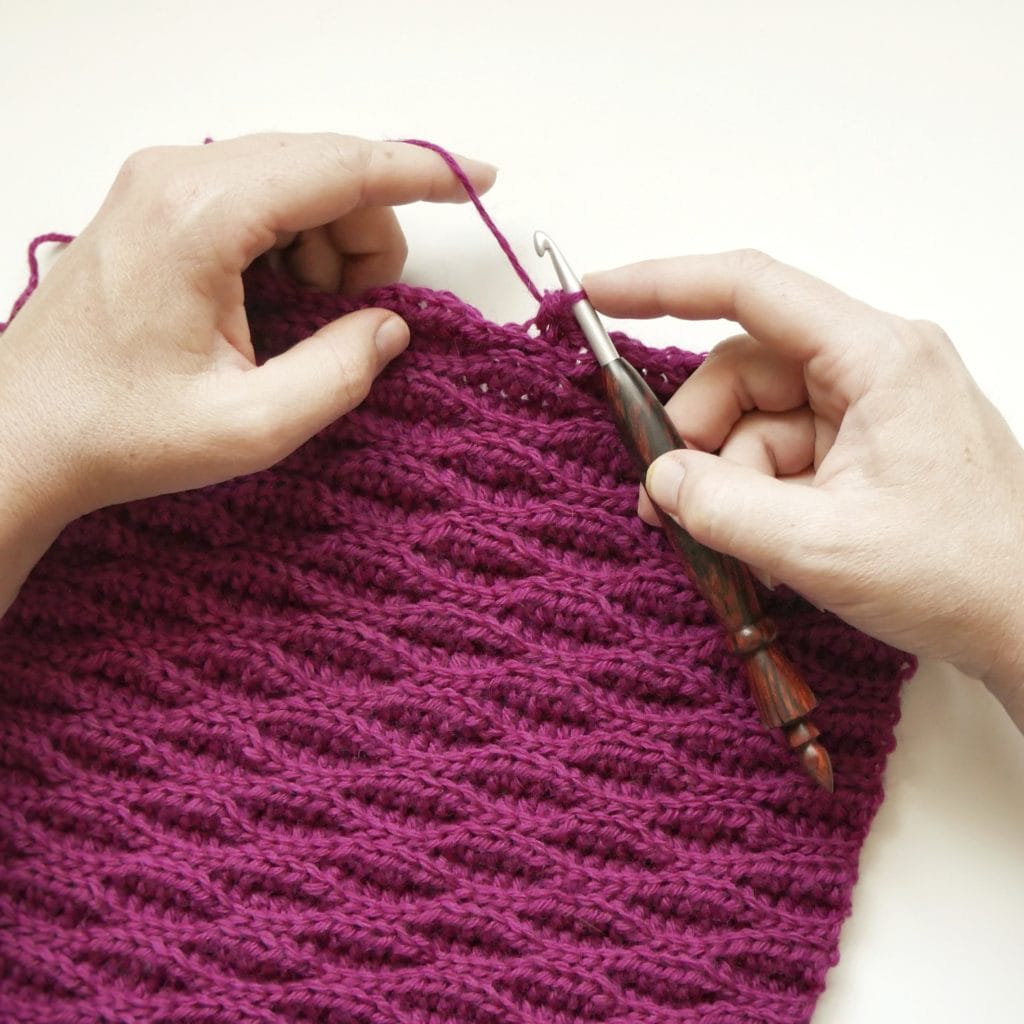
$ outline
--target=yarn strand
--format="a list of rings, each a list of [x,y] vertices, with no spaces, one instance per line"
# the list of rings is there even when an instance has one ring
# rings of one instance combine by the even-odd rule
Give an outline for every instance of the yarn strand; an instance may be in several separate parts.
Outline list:
[[[484,223],[495,239],[516,273],[538,303],[543,299],[543,295],[520,262],[506,237],[493,221],[468,177],[456,159],[444,148],[429,141],[414,139],[404,139],[398,141],[431,150],[441,157],[459,180]]]
[[[40,245],[50,242],[64,244],[70,243],[75,236],[52,232],[39,235],[32,240],[29,245],[27,255],[29,267],[29,276],[27,284],[15,301],[6,321],[0,322],[0,333],[4,332],[38,286],[40,276],[38,260],[36,253]]]
[[[448,150],[432,142],[416,139],[403,139],[403,143],[431,150],[441,157],[461,184],[485,225],[493,236],[515,272],[538,304],[542,301],[542,294],[516,255],[509,241],[492,219],[472,183],[459,163]],[[6,321],[0,322],[0,335],[4,332],[38,286],[40,277],[37,250],[42,244],[52,243],[68,244],[74,239],[73,235],[50,232],[35,237],[30,243],[28,249],[29,279],[15,301]],[[204,144],[210,143],[213,139],[205,138]]]

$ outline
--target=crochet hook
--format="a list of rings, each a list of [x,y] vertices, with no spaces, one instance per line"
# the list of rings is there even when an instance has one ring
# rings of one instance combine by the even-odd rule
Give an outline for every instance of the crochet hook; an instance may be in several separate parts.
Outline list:
[[[820,731],[808,717],[818,703],[809,686],[775,643],[776,625],[762,613],[749,568],[734,558],[717,553],[694,540],[671,516],[655,506],[668,540],[680,558],[689,577],[714,610],[728,634],[734,650],[743,657],[754,701],[764,725],[781,730],[805,772],[819,785],[831,792],[834,784],[830,757],[819,739]],[[534,234],[534,246],[539,256],[550,255],[563,290],[576,297],[572,311],[600,366],[606,393],[620,434],[642,476],[659,455],[684,446],[665,409],[638,371],[619,353],[560,250],[543,231]]]

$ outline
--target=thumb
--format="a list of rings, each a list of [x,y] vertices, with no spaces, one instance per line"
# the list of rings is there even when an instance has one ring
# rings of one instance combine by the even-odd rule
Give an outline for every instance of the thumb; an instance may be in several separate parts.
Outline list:
[[[246,375],[247,401],[262,411],[272,436],[272,445],[282,455],[288,453],[321,429],[362,402],[376,377],[393,358],[407,347],[410,332],[404,321],[392,312],[381,309],[367,309],[355,312],[332,322]]]
[[[665,454],[654,461],[648,469],[645,487],[651,499],[680,523],[693,538],[704,545],[767,572],[773,578],[797,587],[815,574],[820,554],[824,559],[829,548],[834,548],[836,516],[830,500],[818,489],[773,478],[755,470],[708,453],[682,449]]]

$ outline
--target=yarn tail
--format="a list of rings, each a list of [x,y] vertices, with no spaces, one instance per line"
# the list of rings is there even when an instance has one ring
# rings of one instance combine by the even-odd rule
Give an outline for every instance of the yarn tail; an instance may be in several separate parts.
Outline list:
[[[29,244],[27,255],[29,270],[28,282],[14,303],[6,321],[0,322],[0,333],[4,332],[35,290],[38,285],[40,277],[38,261],[36,251],[40,245],[50,242],[64,244],[70,243],[75,236],[52,232],[37,236]]]
[[[481,218],[495,239],[516,273],[538,303],[542,301],[542,294],[517,257],[508,240],[493,221],[468,177],[452,154],[439,145],[424,140],[412,139],[404,139],[398,141],[431,150],[439,155],[449,167],[462,185]]]

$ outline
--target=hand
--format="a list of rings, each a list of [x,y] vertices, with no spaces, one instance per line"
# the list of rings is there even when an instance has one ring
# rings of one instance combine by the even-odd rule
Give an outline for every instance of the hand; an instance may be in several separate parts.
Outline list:
[[[352,293],[397,279],[404,263],[405,243],[391,206],[420,200],[462,201],[464,189],[437,155],[421,148],[331,135],[263,135],[199,146],[145,150],[128,159],[97,216],[64,253],[2,337],[0,348],[0,486],[7,508],[0,516],[0,614],[41,552],[67,521],[103,505],[209,484],[271,465],[364,398],[376,374],[408,344],[408,327],[386,310],[365,309],[337,321],[257,368],[243,305],[242,271],[259,255],[277,246],[296,277],[310,285]],[[463,158],[461,164],[478,191],[486,191],[496,177],[494,168]]]
[[[968,674],[983,678],[1024,728],[1024,453],[1001,416],[980,392],[945,334],[936,326],[883,313],[759,252],[737,252],[648,262],[585,277],[583,287],[598,310],[616,317],[728,318],[749,332],[722,342],[666,406],[688,448],[657,459],[647,476],[647,492],[698,541],[749,563],[762,577],[785,583],[819,607],[827,608],[867,633],[915,654],[951,661]],[[643,496],[640,513],[654,523],[653,511]]]

